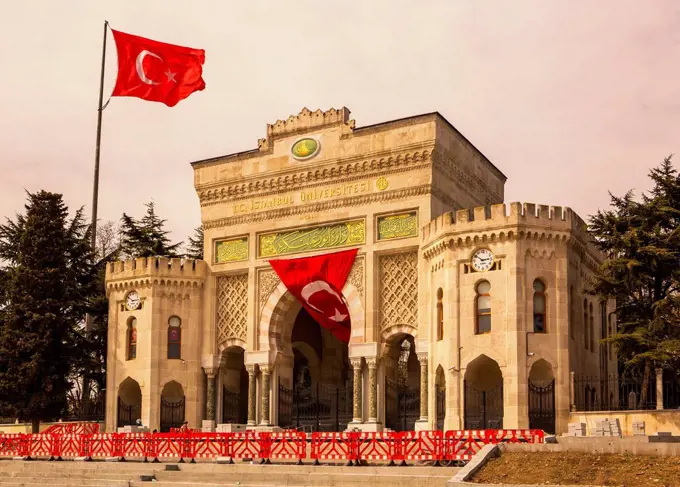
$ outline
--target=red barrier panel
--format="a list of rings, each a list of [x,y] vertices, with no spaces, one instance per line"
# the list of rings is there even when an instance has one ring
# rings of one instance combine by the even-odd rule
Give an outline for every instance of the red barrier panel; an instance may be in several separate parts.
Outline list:
[[[120,456],[124,458],[141,458],[143,459],[149,457],[156,458],[155,451],[153,450],[154,436],[157,436],[149,433],[119,433],[117,436],[117,442],[119,445]]]
[[[84,456],[84,446],[87,435],[54,435],[55,444],[54,447],[54,456],[58,458],[74,458]]]
[[[485,430],[460,430],[456,431],[447,431],[444,437],[443,450],[443,458],[447,460],[469,460],[486,444],[487,438]]]
[[[488,442],[492,444],[509,442],[510,443],[542,443],[544,440],[544,432],[541,430],[486,430]]]
[[[57,436],[38,434],[28,434],[26,436],[28,456],[32,458],[51,458],[54,456],[59,456]]]
[[[399,440],[401,447],[400,457],[399,460],[430,461],[436,461],[442,459],[442,447],[443,435],[441,431],[411,431],[407,432],[401,432]]]
[[[344,460],[353,461],[357,459],[357,451],[356,444],[358,441],[359,433],[349,432],[351,433],[333,432],[324,433],[317,432],[312,434],[312,445],[311,458],[315,460]]]
[[[63,435],[90,434],[95,434],[99,433],[99,423],[83,422],[74,422],[70,423],[61,423],[53,424],[40,434]]]
[[[270,443],[268,446],[268,456],[262,458],[271,459],[293,459],[302,460],[306,458],[306,433],[291,430],[278,433],[272,433],[269,438]]]
[[[155,446],[155,458],[189,458],[191,453],[188,439],[189,435],[187,434],[158,433],[153,435],[152,434]]]
[[[399,448],[395,445],[398,441],[398,433],[386,433],[367,432],[359,434],[356,445],[357,451],[357,460],[375,460],[390,461],[395,459],[395,455],[398,455]]]
[[[122,453],[120,447],[120,443],[119,434],[113,433],[101,434],[86,435],[84,441],[83,456],[93,458],[104,458],[121,457]]]
[[[192,434],[188,437],[189,445],[189,458],[208,459],[214,459],[226,456],[228,439],[224,434],[218,433],[195,433],[197,434]]]
[[[27,456],[27,442],[24,434],[0,434],[0,457],[5,458],[22,457]]]
[[[258,437],[264,434],[256,434],[253,432],[247,432],[243,433],[226,433],[229,443],[227,456],[231,457],[233,459],[246,459],[263,458],[262,456],[261,445]]]

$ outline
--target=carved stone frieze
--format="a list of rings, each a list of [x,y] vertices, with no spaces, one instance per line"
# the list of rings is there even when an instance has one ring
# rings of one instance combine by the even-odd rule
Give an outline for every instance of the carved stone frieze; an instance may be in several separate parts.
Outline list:
[[[379,261],[380,309],[380,328],[384,329],[397,325],[408,325],[418,328],[417,310],[418,306],[418,251],[410,251],[405,253],[392,254],[381,256]]]
[[[365,277],[365,260],[363,256],[357,256],[354,262],[347,279],[347,282],[353,285],[357,290],[363,300],[365,297],[364,289]]]
[[[272,269],[261,269],[258,274],[259,301],[260,311],[263,309],[271,295],[278,286],[281,281],[276,272]]]
[[[217,278],[217,344],[221,344],[234,337],[245,342],[246,339],[247,313],[248,279],[248,274],[221,276]]]

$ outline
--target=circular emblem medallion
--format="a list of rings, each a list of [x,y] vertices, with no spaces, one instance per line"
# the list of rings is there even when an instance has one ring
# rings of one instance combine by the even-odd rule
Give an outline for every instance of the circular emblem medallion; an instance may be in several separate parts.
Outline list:
[[[298,160],[306,160],[311,158],[318,154],[320,149],[320,145],[319,141],[313,138],[308,137],[300,139],[293,143],[291,149],[291,153],[294,158]]]
[[[376,186],[380,191],[384,191],[388,186],[388,182],[387,178],[383,177],[379,177],[376,182]]]

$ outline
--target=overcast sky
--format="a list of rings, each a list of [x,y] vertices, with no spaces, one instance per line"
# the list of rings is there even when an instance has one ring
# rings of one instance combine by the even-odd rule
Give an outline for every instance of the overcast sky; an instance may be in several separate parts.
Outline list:
[[[384,0],[305,1],[159,0],[0,0],[0,217],[23,211],[25,191],[48,190],[63,193],[68,206],[90,212],[103,23],[106,18],[115,29],[166,42],[206,49],[205,88],[172,108],[131,98],[114,98],[104,112],[99,213],[101,220],[118,219],[123,212],[141,217],[144,202],[153,198],[176,239],[185,239],[200,222],[198,199],[193,188],[191,161],[255,148],[257,139],[265,136],[266,125],[308,109],[349,107],[357,127],[438,110],[507,175],[506,200],[570,206],[584,217],[609,204],[608,191],[620,194],[631,188],[646,189],[648,170],[670,153],[680,152],[680,1],[674,0]],[[109,35],[105,94],[112,90],[116,74],[115,46]]]

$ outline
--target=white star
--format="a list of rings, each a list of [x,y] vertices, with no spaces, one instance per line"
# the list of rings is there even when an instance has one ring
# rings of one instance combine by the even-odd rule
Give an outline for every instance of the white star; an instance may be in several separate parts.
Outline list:
[[[346,314],[342,314],[337,310],[339,309],[335,308],[335,315],[329,318],[337,322],[342,322],[347,316]]]
[[[171,81],[176,83],[175,77],[176,75],[177,74],[172,72],[168,69],[165,73],[168,79],[167,81],[169,82]]]

